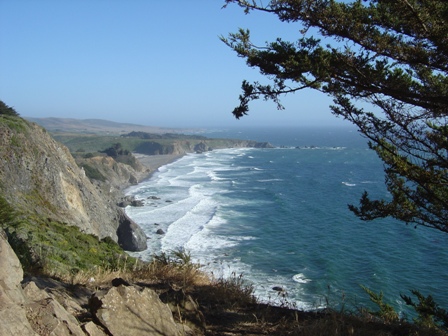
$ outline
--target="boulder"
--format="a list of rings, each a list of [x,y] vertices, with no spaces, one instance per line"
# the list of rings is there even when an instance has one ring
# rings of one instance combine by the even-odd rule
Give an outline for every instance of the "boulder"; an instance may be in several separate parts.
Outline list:
[[[141,200],[135,200],[131,201],[130,205],[134,207],[139,207],[144,206],[144,202]]]
[[[23,291],[28,302],[32,302],[41,301],[50,298],[56,300],[70,315],[77,316],[85,315],[86,311],[80,304],[84,304],[84,297],[88,296],[91,291],[76,290],[75,288],[81,288],[77,286],[70,286],[70,293],[67,289],[68,285],[53,279],[47,278],[33,278],[22,281]]]
[[[212,150],[203,142],[200,142],[194,146],[194,151],[199,154],[204,152]]]
[[[129,178],[129,184],[134,185],[138,184],[138,180],[136,176],[135,178],[135,176],[131,174]]]
[[[82,328],[86,335],[89,336],[107,336],[107,334],[94,323],[90,321],[83,325]]]
[[[60,303],[51,297],[47,297],[47,298],[25,304],[28,320],[32,326],[33,329],[38,332],[39,335],[58,336],[85,336],[85,334],[74,316],[68,313]]]
[[[153,336],[175,336],[182,335],[181,328],[176,325],[171,312],[167,305],[161,302],[156,292],[148,288],[141,289],[134,286],[120,286],[110,288],[106,293],[95,293],[92,297],[89,304],[90,305],[92,314],[96,319],[104,328],[108,334],[116,336]]]
[[[124,250],[131,251],[142,251],[147,249],[147,241],[146,236],[143,230],[133,221],[119,208],[119,226],[117,232],[118,239],[118,243]]]
[[[118,203],[117,204],[119,207],[124,208],[130,205],[131,204],[130,201],[124,200],[122,201],[121,201]]]

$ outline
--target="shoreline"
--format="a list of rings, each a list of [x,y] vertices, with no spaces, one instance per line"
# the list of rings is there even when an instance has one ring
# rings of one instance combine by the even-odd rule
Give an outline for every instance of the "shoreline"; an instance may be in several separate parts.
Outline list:
[[[167,165],[176,161],[186,155],[184,154],[171,154],[153,155],[149,155],[137,153],[133,153],[134,157],[146,168],[147,168],[146,172],[141,175],[137,184],[139,184],[144,181],[150,179],[155,172],[157,172],[160,167]]]

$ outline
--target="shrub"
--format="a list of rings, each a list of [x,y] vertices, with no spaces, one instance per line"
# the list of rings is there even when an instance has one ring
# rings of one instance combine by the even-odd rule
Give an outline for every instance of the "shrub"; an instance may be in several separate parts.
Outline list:
[[[437,328],[441,325],[444,329],[448,329],[448,314],[446,310],[439,307],[430,294],[426,298],[417,290],[412,290],[411,293],[418,298],[418,303],[414,302],[410,296],[400,295],[407,305],[412,306],[418,315],[414,320],[417,325],[428,328]]]
[[[84,170],[86,174],[86,176],[90,179],[98,180],[99,181],[105,182],[106,180],[105,176],[96,168],[84,163],[81,166]]]
[[[375,312],[368,311],[368,313],[378,317],[382,320],[389,323],[390,322],[395,322],[399,320],[399,317],[397,313],[392,306],[383,302],[383,293],[381,292],[378,294],[375,293],[368,288],[364,286],[361,286],[364,291],[369,295],[371,301],[376,304],[379,308],[379,311]]]
[[[19,115],[15,110],[15,109],[7,105],[2,101],[0,99],[0,115],[18,116]]]

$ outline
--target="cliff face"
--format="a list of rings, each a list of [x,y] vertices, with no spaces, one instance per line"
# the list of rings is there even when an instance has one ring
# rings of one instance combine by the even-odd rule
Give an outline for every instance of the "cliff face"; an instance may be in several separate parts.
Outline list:
[[[0,117],[0,189],[5,199],[22,212],[79,227],[82,232],[92,234],[100,238],[110,237],[115,241],[119,241],[117,231],[123,218],[121,209],[116,206],[112,193],[94,184],[87,178],[84,170],[80,169],[66,147],[54,141],[44,129],[37,125],[26,121],[20,118],[6,117]]]
[[[136,161],[133,167],[129,165],[118,162],[109,156],[94,156],[96,157],[86,158],[81,157],[75,159],[79,167],[89,176],[89,171],[97,174],[96,179],[91,183],[94,183],[101,194],[108,194],[114,199],[121,196],[121,191],[125,186],[137,184],[138,182],[149,174],[149,170],[138,161]]]
[[[222,139],[203,139],[199,140],[178,140],[168,141],[164,140],[152,141],[142,141],[134,150],[135,152],[148,155],[159,155],[163,154],[180,155],[188,153],[209,151],[214,149],[233,148],[273,148],[272,144],[265,142],[259,142],[248,140]]]

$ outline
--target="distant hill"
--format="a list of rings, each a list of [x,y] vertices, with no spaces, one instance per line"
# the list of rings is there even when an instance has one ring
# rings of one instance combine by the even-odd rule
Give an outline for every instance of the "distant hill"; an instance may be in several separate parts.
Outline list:
[[[99,119],[85,119],[63,118],[56,118],[52,117],[48,118],[39,118],[23,117],[32,122],[34,122],[48,130],[50,132],[96,134],[109,134],[107,135],[119,134],[119,135],[132,132],[165,133],[182,133],[194,131],[198,131],[191,129],[164,128],[126,123],[121,123]]]

